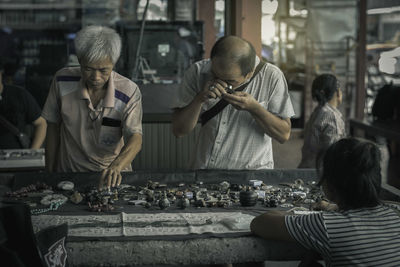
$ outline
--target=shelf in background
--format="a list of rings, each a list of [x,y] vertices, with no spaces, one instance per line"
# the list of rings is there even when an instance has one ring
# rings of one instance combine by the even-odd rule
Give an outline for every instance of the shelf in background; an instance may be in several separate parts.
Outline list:
[[[75,2],[55,3],[6,3],[2,2],[4,3],[0,3],[0,10],[32,10],[43,9],[70,9],[81,8],[81,5],[77,5]]]

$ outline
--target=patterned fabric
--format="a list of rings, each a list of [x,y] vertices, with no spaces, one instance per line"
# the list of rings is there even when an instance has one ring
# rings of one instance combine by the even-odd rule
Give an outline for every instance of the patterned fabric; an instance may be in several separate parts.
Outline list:
[[[359,209],[342,212],[324,212],[305,215],[295,215],[285,216],[286,226],[291,236],[306,248],[314,250],[321,254],[328,266],[399,266],[400,258],[400,206],[393,204],[386,204],[370,208]]]
[[[311,115],[309,120],[306,125],[304,132],[304,144],[302,148],[302,159],[299,168],[316,168],[316,159],[318,152],[329,147],[333,143],[338,140],[345,137],[346,134],[345,129],[345,124],[342,118],[340,111],[327,103],[325,105],[316,107]]]
[[[274,167],[272,150],[271,137],[266,135],[249,112],[236,110],[232,105],[229,105],[209,121],[201,128],[195,150],[192,154],[190,168],[195,169],[270,169]],[[243,91],[250,94],[266,109],[272,113],[282,118],[290,118],[294,113],[285,78],[282,72],[274,65],[266,63],[257,75]],[[189,68],[180,87],[176,107],[182,108],[188,105],[199,92],[203,89],[206,82],[213,78],[210,71],[211,67],[211,61],[207,59],[196,63]],[[220,100],[218,99],[211,99],[203,104],[201,112],[208,110]],[[257,57],[256,64],[260,61]]]
[[[119,155],[125,140],[135,133],[142,134],[142,107],[140,90],[135,83],[115,72],[111,73],[105,98],[94,108],[91,102],[87,88],[82,84],[80,68],[64,68],[55,75],[42,115],[50,123],[61,123],[60,130],[59,164],[57,171],[69,172],[84,171],[100,171],[105,168]],[[126,170],[131,170],[130,165]]]

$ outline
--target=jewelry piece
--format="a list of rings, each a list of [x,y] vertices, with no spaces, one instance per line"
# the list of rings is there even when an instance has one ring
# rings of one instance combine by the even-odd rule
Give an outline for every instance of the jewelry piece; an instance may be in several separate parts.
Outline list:
[[[27,197],[28,195],[28,193],[37,192],[43,192],[43,190],[49,190],[53,189],[48,185],[44,183],[38,182],[35,184],[31,184],[25,187],[23,187],[16,191],[12,192],[7,192],[6,195],[8,197],[16,197],[18,198],[23,197]]]
[[[54,202],[50,204],[49,208],[39,209],[32,209],[31,211],[31,215],[35,215],[47,212],[47,211],[56,210],[63,204],[66,202]]]
[[[57,184],[57,188],[63,190],[73,190],[74,186],[74,183],[70,181],[62,181]]]
[[[51,205],[53,203],[59,203],[63,204],[69,199],[65,196],[60,194],[50,194],[52,195],[48,195],[42,198],[40,202],[43,205]]]
[[[47,212],[48,211],[56,210],[67,201],[67,197],[63,195],[59,194],[51,194],[51,195],[44,196],[40,202],[43,205],[49,205],[49,207],[48,208],[36,209],[32,209],[31,212],[32,215],[35,215]]]

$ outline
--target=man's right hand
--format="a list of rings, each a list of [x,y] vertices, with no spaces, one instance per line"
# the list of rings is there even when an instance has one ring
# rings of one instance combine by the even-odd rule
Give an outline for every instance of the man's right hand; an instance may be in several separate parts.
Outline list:
[[[220,98],[225,94],[227,94],[226,89],[229,85],[225,82],[221,80],[217,79],[215,80],[211,80],[207,82],[206,83],[203,89],[197,96],[198,100],[202,103],[203,103],[209,99],[213,99]]]

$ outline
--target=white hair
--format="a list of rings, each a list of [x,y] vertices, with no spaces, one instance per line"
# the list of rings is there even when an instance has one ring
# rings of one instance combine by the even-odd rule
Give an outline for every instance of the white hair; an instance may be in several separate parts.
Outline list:
[[[114,30],[110,28],[104,26],[100,26],[92,25],[84,28],[79,31],[75,39],[75,48],[77,56],[79,60],[84,60],[88,62],[93,62],[106,59],[110,59],[115,65],[121,53],[121,39],[118,33]]]

